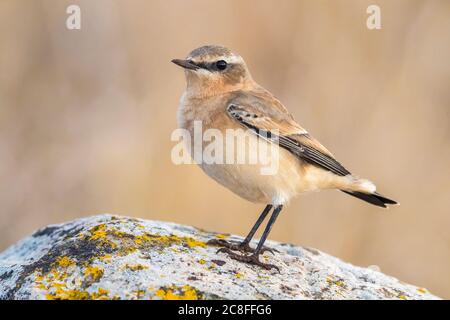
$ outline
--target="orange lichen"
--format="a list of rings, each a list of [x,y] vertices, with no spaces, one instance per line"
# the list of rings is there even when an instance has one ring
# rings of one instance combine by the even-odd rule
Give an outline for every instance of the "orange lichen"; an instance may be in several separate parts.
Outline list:
[[[427,289],[423,288],[419,288],[416,290],[423,294],[427,293]]]
[[[105,289],[101,288],[98,288],[97,292],[92,293],[90,298],[96,300],[105,300],[110,298],[108,296],[109,292],[109,291]]]

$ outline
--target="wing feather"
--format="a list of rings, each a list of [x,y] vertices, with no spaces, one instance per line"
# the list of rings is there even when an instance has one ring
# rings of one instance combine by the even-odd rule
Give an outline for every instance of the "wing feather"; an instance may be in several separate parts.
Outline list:
[[[308,134],[308,132],[299,125],[295,121],[285,108],[274,108],[267,105],[269,103],[274,103],[274,100],[266,101],[260,97],[254,97],[254,101],[250,101],[247,94],[245,101],[240,101],[236,99],[228,104],[227,109],[228,114],[246,128],[250,129],[259,136],[265,139],[278,144],[303,160],[311,164],[315,165],[332,172],[342,177],[351,173],[341,165],[326,148]],[[276,99],[275,103],[280,103]]]

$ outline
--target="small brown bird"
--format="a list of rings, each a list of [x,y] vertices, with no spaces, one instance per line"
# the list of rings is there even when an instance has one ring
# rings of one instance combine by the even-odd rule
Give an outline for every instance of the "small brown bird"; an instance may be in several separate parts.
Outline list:
[[[226,48],[221,46],[208,45],[193,50],[186,59],[175,59],[171,61],[185,69],[187,87],[181,99],[178,112],[178,120],[179,126],[194,135],[194,121],[201,121],[204,130],[217,129],[224,133],[230,129],[249,129],[252,133],[252,139],[256,139],[260,143],[275,144],[279,145],[278,168],[276,174],[266,175],[261,174],[262,164],[239,163],[235,164],[199,163],[206,174],[241,197],[255,203],[263,203],[267,205],[248,235],[242,243],[235,244],[220,240],[213,240],[209,242],[223,247],[219,251],[227,253],[232,258],[240,261],[257,265],[267,269],[278,268],[260,261],[258,256],[266,249],[263,245],[284,204],[297,194],[324,189],[336,189],[374,205],[384,208],[397,202],[379,194],[372,182],[353,175],[337,161],[331,153],[298,124],[284,106],[268,91],[254,81],[243,59]],[[255,251],[248,245],[261,224],[272,209],[272,214]],[[249,154],[256,152],[250,148],[245,151]],[[223,146],[226,154],[227,145]],[[252,145],[250,140],[247,147]]]

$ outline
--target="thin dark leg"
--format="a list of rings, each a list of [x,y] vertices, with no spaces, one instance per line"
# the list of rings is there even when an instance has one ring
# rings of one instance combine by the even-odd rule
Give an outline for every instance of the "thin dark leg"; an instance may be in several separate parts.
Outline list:
[[[265,207],[265,208],[256,222],[247,236],[241,244],[242,245],[249,244],[253,237],[256,232],[266,217],[268,213],[269,213],[273,206],[270,204]]]
[[[212,239],[208,241],[208,245],[214,245],[238,251],[245,252],[253,253],[254,249],[251,248],[249,244],[255,234],[263,221],[264,221],[266,217],[273,207],[270,203],[265,208],[252,228],[249,233],[246,237],[242,242],[238,244],[227,241],[223,239]],[[270,249],[265,247],[261,249],[261,252],[268,251],[272,253],[277,250]]]
[[[266,241],[267,237],[279,214],[283,207],[284,206],[280,205],[275,208],[269,221],[258,244],[256,249],[253,254],[249,255],[240,255],[233,252],[229,249],[225,248],[220,249],[219,252],[223,252],[228,254],[230,258],[243,262],[253,264],[269,270],[273,268],[277,269],[279,271],[278,267],[274,265],[264,263],[259,260],[259,256],[263,249],[264,242]]]
[[[259,255],[263,247],[263,245],[267,238],[277,218],[283,207],[284,206],[280,205],[275,208],[269,221],[258,244],[255,252],[254,255],[257,256]]]

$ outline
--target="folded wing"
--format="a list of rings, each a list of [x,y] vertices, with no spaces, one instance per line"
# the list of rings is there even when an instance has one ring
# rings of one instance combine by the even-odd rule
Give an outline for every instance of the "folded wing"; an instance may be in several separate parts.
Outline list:
[[[332,172],[337,175],[344,176],[351,173],[341,165],[326,148],[308,134],[308,132],[293,120],[292,116],[277,109],[267,108],[263,108],[260,101],[255,102],[255,104],[245,104],[234,101],[229,104],[227,108],[228,114],[242,125],[251,130],[260,137],[277,143],[282,147],[288,150],[303,160],[311,164],[315,165]]]

